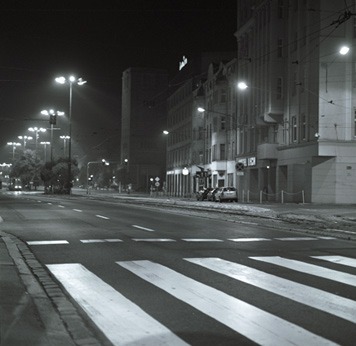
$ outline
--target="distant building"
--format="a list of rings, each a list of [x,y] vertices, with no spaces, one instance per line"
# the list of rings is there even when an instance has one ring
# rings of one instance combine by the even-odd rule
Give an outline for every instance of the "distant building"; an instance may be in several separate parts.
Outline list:
[[[166,105],[168,85],[168,75],[166,70],[146,68],[129,68],[123,72],[122,81],[122,114],[121,157],[120,161],[117,181],[125,188],[130,184],[134,190],[148,192],[151,184],[150,178],[159,178],[160,188],[165,178],[166,152],[165,143],[165,139],[162,133],[166,125],[167,117]]]
[[[204,184],[202,178],[207,175],[204,166],[205,138],[204,117],[197,109],[204,101],[204,94],[202,82],[206,81],[209,65],[214,62],[218,64],[223,59],[229,60],[236,54],[233,52],[207,52],[196,56],[184,59],[177,74],[170,82],[170,87],[168,101],[168,108],[167,129],[169,133],[167,137],[167,194],[175,196],[186,196],[196,192],[200,185]]]

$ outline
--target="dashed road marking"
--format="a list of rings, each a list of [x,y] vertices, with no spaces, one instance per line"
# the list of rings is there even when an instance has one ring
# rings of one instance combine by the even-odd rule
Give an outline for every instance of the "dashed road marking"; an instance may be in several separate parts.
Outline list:
[[[151,232],[155,232],[153,231],[155,230],[148,228],[136,225],[132,225],[133,227],[143,230]]]
[[[95,215],[96,217],[108,220],[111,218],[100,215]]]
[[[29,245],[57,245],[68,244],[70,243],[66,240],[45,240],[41,241],[27,241],[26,243]]]

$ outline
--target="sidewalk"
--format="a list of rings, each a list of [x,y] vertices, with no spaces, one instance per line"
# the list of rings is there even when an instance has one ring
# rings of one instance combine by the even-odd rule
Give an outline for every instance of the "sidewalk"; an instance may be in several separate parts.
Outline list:
[[[104,345],[90,331],[77,310],[50,276],[47,271],[36,259],[26,244],[10,234],[0,231],[0,346],[26,346],[30,345],[39,346]],[[324,230],[328,235],[351,240],[356,240],[356,205],[276,204],[253,204],[201,202],[191,198],[153,197],[137,194],[120,194],[114,191],[91,191],[90,195],[86,195],[86,190],[74,189],[72,196],[60,196],[64,198],[112,199],[120,202],[156,206],[163,206],[169,208],[180,208],[186,210],[197,210],[210,213],[214,212],[220,215],[228,214],[230,219],[232,214],[237,218],[243,216],[287,221],[292,225],[298,225],[299,230],[306,228]],[[2,220],[0,215],[0,226]]]
[[[48,346],[103,345],[92,334],[81,318],[76,309],[64,294],[61,289],[51,278],[47,272],[31,253],[27,246],[15,237],[0,230],[0,332],[0,346]]]

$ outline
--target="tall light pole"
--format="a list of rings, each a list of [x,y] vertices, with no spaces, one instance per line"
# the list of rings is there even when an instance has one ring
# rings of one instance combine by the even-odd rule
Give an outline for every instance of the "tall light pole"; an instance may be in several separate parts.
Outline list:
[[[57,117],[58,116],[64,115],[64,112],[60,111],[56,111],[52,109],[48,110],[43,110],[42,109],[41,114],[49,116],[49,120],[51,133],[50,144],[51,145],[50,150],[51,148],[50,155],[50,161],[53,165],[53,126],[56,125]]]
[[[59,137],[62,139],[63,139],[64,143],[63,151],[64,155],[65,158],[66,148],[66,141],[71,137],[69,136],[64,135]]]
[[[41,145],[44,145],[44,160],[46,163],[47,159],[46,161],[47,155],[47,145],[49,145],[52,143],[48,142],[40,142]]]
[[[17,146],[21,146],[21,143],[15,142],[7,142],[7,146],[8,145],[12,146],[12,158],[14,162],[15,153],[15,150]]]
[[[19,139],[23,140],[23,146],[25,151],[27,140],[31,140],[34,138],[30,136],[18,136]]]
[[[68,84],[69,86],[69,133],[68,150],[69,154],[68,155],[68,194],[71,194],[71,152],[72,132],[72,120],[71,122],[72,116],[72,90],[73,84],[82,85],[86,83],[81,77],[77,79],[73,76],[66,78],[62,76],[60,77],[55,78],[55,81],[60,84]]]
[[[36,156],[37,154],[37,147],[39,135],[39,132],[46,132],[46,129],[44,128],[31,127],[27,129],[31,132],[35,132],[35,146]]]

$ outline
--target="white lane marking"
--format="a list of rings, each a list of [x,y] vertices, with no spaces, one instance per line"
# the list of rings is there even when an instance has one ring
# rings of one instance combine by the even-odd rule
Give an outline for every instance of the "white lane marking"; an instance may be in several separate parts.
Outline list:
[[[82,210],[78,209],[73,209],[73,211],[80,212],[82,212]]]
[[[57,245],[64,244],[68,244],[70,243],[66,240],[48,240],[46,241],[27,241],[26,243],[29,245]]]
[[[64,206],[60,205],[57,206],[60,208],[66,208]]]
[[[143,230],[151,232],[154,232],[155,230],[148,228],[136,225],[132,225],[132,227],[133,227]]]
[[[326,236],[319,236],[318,239],[327,240],[333,240],[338,238]]]
[[[343,256],[310,256],[313,258],[319,259],[335,263],[347,266],[355,267],[356,269],[356,259],[354,258],[350,258]]]
[[[260,309],[243,301],[228,295],[218,290],[196,281],[162,265],[146,260],[141,261],[115,262],[141,278],[167,292],[176,298],[190,305],[216,320],[257,343],[265,345],[283,346],[288,345],[307,345],[334,344],[298,326]]]
[[[347,320],[356,323],[356,302],[346,298],[342,297],[311,287],[298,283],[242,265],[224,260],[219,258],[186,258],[185,260],[191,262],[235,279],[249,284],[293,300]]]
[[[49,205],[52,205],[52,203],[50,202],[46,203]]]
[[[349,274],[311,264],[295,260],[284,258],[277,256],[273,256],[269,257],[249,257],[252,259],[281,266],[285,268],[312,275],[320,277],[345,284],[349,285],[356,286],[356,275]],[[356,308],[354,312],[356,323]]]
[[[107,219],[108,221],[109,217],[106,217],[101,215],[94,215],[99,218],[106,219]]]
[[[272,239],[262,238],[237,238],[233,239],[227,239],[234,242],[247,242],[264,241],[269,241]]]
[[[141,242],[174,242],[177,240],[166,238],[135,238],[131,240],[134,240],[132,241]]]
[[[285,241],[302,241],[317,240],[317,238],[309,237],[287,237],[283,238],[275,238],[276,240]]]
[[[122,240],[120,239],[82,239],[84,240],[80,240],[80,242],[85,243],[94,243],[111,242],[122,242]]]
[[[204,238],[206,239],[200,238],[182,238],[183,241],[188,242],[222,242],[224,241],[220,239],[216,239]]]
[[[114,345],[133,345],[144,344],[144,340],[149,345],[186,345],[185,342],[137,306],[80,264],[76,263],[71,263],[67,264],[58,264],[46,265],[52,273],[61,283],[69,293],[85,311],[88,315]]]

